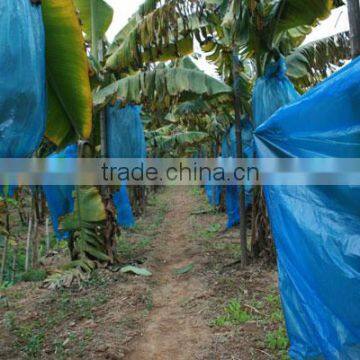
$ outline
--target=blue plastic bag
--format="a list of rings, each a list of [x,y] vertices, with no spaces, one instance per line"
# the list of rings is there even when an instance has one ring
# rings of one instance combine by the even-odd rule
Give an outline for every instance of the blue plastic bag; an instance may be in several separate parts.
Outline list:
[[[143,125],[140,117],[141,107],[129,105],[123,108],[119,108],[121,102],[117,102],[114,106],[107,106],[107,123],[108,145],[108,154],[110,158],[125,158],[142,159],[146,158],[146,144]],[[130,228],[135,225],[135,221],[128,195],[126,184],[122,184],[119,191],[114,194],[114,204],[117,210],[117,218],[118,224],[126,228]]]
[[[265,193],[271,224],[278,255],[279,276],[282,301],[291,345],[290,356],[294,359],[360,359],[360,186],[266,186]],[[360,158],[360,57],[303,96],[298,102],[283,108],[256,130],[256,146],[260,157],[299,157],[306,158],[321,157]]]
[[[220,204],[221,199],[222,187],[221,185],[211,185],[210,183],[206,183],[204,187],[206,196],[210,205],[215,206],[219,206]]]
[[[225,197],[226,211],[228,219],[227,227],[232,228],[240,223],[239,192],[239,186],[233,185],[225,185]],[[243,151],[245,157],[251,158],[254,156],[253,135],[253,127],[250,121],[246,119],[242,133]],[[236,131],[234,125],[230,130],[229,134],[224,139],[222,145],[222,158],[228,158],[230,157],[235,158],[237,157],[236,140]],[[245,205],[247,209],[252,203],[252,185],[245,185]]]
[[[143,125],[141,119],[140,112],[141,114],[141,107],[139,106],[128,105],[123,108],[119,108],[121,102],[117,102],[114,106],[107,106],[107,122],[108,146],[108,156],[111,158],[126,158],[141,159],[146,158],[146,145]]]
[[[129,199],[126,185],[122,185],[119,190],[115,193],[113,198],[114,204],[117,210],[117,220],[118,224],[125,228],[130,228],[134,226],[135,225],[135,221],[131,206]]]
[[[74,200],[73,196],[74,186],[69,186],[65,185],[61,186],[47,185],[42,187],[47,201],[47,202],[50,213],[55,234],[58,240],[61,240],[69,238],[69,233],[63,231],[59,231],[58,224],[59,218],[69,213],[73,212],[74,208]],[[58,158],[78,158],[78,149],[77,145],[70,145],[64,150],[62,152],[50,155],[49,158],[57,159]]]
[[[223,185],[213,184],[217,181],[213,181],[213,179],[209,178],[205,179],[205,183],[204,188],[206,197],[210,205],[216,207],[220,205],[221,201],[221,197],[223,189]],[[217,156],[218,149],[216,144],[212,144],[213,152]],[[206,154],[208,150],[202,149],[201,149],[204,154]]]
[[[287,68],[284,58],[280,58],[278,61],[272,64],[268,65],[265,71],[265,75],[257,80],[254,88],[252,101],[253,107],[253,115],[256,128],[265,121],[277,110],[283,106],[291,103],[295,101],[299,98],[299,95],[286,75]]]
[[[0,22],[1,26],[0,35],[0,157],[30,157],[38,147],[44,134],[46,118],[45,42],[44,29],[42,20],[41,7],[32,5],[30,0],[0,0]]]

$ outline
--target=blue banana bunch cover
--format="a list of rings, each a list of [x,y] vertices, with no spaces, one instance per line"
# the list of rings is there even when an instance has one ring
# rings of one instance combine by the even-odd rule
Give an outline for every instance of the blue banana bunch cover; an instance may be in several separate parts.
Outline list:
[[[211,206],[219,206],[221,202],[221,197],[223,189],[223,186],[221,185],[214,184],[212,180],[210,179],[211,180],[206,179],[204,187],[205,193],[208,201]],[[218,150],[216,144],[212,144],[212,146],[214,154],[217,154]]]
[[[360,186],[266,186],[265,193],[272,228],[277,250],[281,296],[291,345],[290,356],[295,359],[360,359],[360,353]],[[360,158],[360,57],[310,91],[295,103],[283,108],[256,130],[255,137],[257,151],[260,157],[301,157],[306,158],[321,157]]]
[[[254,88],[252,101],[253,107],[253,114],[255,127],[257,127],[265,121],[277,110],[283,106],[291,103],[295,101],[299,98],[299,95],[286,75],[287,69],[285,60],[282,56],[278,61],[268,65],[265,71],[265,75],[257,80]]]
[[[234,185],[225,185],[225,197],[226,211],[228,219],[227,227],[232,228],[240,223],[239,194],[239,187]],[[251,158],[254,156],[253,133],[253,127],[249,119],[246,119],[242,133],[243,151],[245,157]],[[236,149],[236,133],[234,125],[230,130],[228,135],[224,139],[222,145],[222,158],[237,158]],[[252,185],[245,185],[245,198],[246,208],[252,205]]]
[[[146,158],[146,144],[143,125],[141,119],[141,107],[137,106],[129,105],[123,108],[119,108],[121,103],[117,102],[114,106],[107,106],[107,113],[108,155],[111,158],[131,158],[142,159]],[[118,192],[114,194],[114,203],[117,210],[117,218],[118,224],[126,228],[129,228],[135,225],[135,221],[128,195],[126,184],[123,184]]]
[[[135,225],[135,220],[132,209],[128,194],[126,185],[121,185],[119,190],[114,194],[113,199],[115,206],[117,210],[117,223],[121,226],[126,229],[131,228]]]
[[[210,205],[215,206],[219,206],[220,204],[222,190],[222,186],[220,185],[211,185],[210,183],[206,183],[204,187],[206,196]]]
[[[45,37],[41,11],[41,7],[32,5],[30,0],[0,0],[0,22],[1,26],[0,37],[0,157],[30,157],[39,145],[44,134],[46,118],[46,100],[45,59]]]
[[[73,196],[74,186],[65,186],[67,185],[60,186],[48,185],[42,187],[45,195],[50,213],[55,234],[58,240],[63,240],[68,238],[69,234],[66,232],[58,230],[58,222],[59,218],[69,213],[73,212],[74,208],[74,200]],[[78,158],[78,149],[77,145],[71,145],[62,151],[62,152],[50,155],[49,157],[54,159],[59,158]]]

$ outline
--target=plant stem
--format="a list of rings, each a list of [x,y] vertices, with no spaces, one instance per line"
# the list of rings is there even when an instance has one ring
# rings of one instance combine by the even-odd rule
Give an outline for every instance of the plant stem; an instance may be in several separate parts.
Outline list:
[[[39,231],[39,220],[38,220],[36,212],[35,211],[34,218],[34,228],[32,242],[32,267],[33,269],[37,268],[38,264],[39,256],[39,237],[38,239]]]
[[[94,59],[98,60],[98,40],[96,34],[97,30],[96,27],[96,23],[95,19],[96,15],[96,0],[90,0],[91,23],[91,53],[94,58]]]
[[[31,234],[33,217],[33,212],[31,208],[31,211],[29,215],[29,219],[27,236],[26,245],[26,253],[25,266],[25,270],[26,272],[29,271],[30,261],[30,247],[31,241],[30,243],[31,238]]]
[[[2,283],[4,281],[6,265],[8,252],[9,238],[9,226],[10,228],[9,219],[9,215],[7,207],[6,208],[6,229],[8,234],[4,237],[4,244],[2,256],[2,261],[0,273],[0,283]]]
[[[348,0],[347,2],[349,19],[351,44],[352,56],[353,59],[360,55],[360,5],[359,0]]]
[[[15,282],[17,269],[17,260],[19,248],[19,238],[17,235],[15,238],[15,243],[13,249],[13,255],[12,270],[12,274],[11,278],[12,282]]]
[[[45,225],[46,237],[46,254],[48,254],[50,250],[50,242],[49,225],[49,217],[46,217]]]
[[[95,60],[99,62],[103,60],[102,40],[97,38],[96,19],[96,0],[90,0],[91,18],[91,53]],[[99,114],[100,128],[101,153],[102,158],[107,158],[107,147],[106,124],[106,114],[105,110],[101,110]]]
[[[233,79],[234,101],[235,118],[236,140],[236,153],[238,159],[243,158],[242,130],[241,113],[241,101],[240,96],[237,85],[239,77],[238,72],[239,65],[238,52],[236,46],[233,51]],[[248,261],[246,222],[245,190],[245,188],[243,184],[240,185],[239,201],[240,223],[240,230],[241,252],[241,263],[244,268],[247,265]]]

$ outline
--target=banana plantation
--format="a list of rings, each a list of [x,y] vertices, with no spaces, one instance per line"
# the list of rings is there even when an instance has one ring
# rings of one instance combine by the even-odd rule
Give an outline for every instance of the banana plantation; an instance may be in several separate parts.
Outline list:
[[[297,359],[360,360],[360,10],[359,0],[33,0],[0,0],[0,359],[246,360],[251,359]],[[213,164],[226,167],[220,180],[215,173],[196,182],[183,180],[183,164]],[[133,176],[109,183],[105,173],[112,179],[118,162],[146,168],[147,182]],[[236,177],[245,166],[260,173],[258,181]],[[237,163],[233,178],[225,179],[229,164]],[[88,163],[98,167],[95,177],[85,170]],[[191,178],[198,170],[186,166]]]

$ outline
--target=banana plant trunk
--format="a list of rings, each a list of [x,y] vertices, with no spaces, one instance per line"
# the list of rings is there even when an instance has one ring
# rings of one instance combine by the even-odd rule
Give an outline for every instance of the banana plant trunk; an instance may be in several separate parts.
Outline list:
[[[25,272],[29,271],[30,270],[30,266],[31,246],[31,236],[32,232],[33,214],[33,207],[31,207],[28,218],[28,226],[26,242],[26,248],[25,267]]]
[[[116,212],[109,186],[101,186],[100,191],[106,211],[106,219],[104,231],[104,244],[106,252],[112,264],[116,259],[116,237],[119,231],[116,220]],[[99,62],[103,61],[103,41],[97,37],[96,18],[96,6],[95,4],[96,0],[90,0],[91,10],[91,23],[92,27],[91,42],[91,52],[93,57]],[[99,115],[100,127],[100,138],[101,158],[108,158],[108,146],[106,112],[106,110],[101,110]]]
[[[347,2],[349,19],[350,29],[351,46],[352,54],[352,58],[355,58],[360,55],[360,4],[359,0],[348,0]]]
[[[5,275],[6,267],[8,256],[9,241],[10,231],[10,224],[9,213],[7,207],[6,208],[5,225],[7,234],[4,237],[4,242],[3,249],[1,266],[0,273],[0,284],[4,281]]]
[[[236,154],[238,159],[243,158],[242,130],[241,111],[241,101],[238,86],[237,87],[239,76],[238,74],[239,68],[238,52],[236,47],[233,52],[233,80],[234,100],[235,120],[236,142]],[[248,262],[247,238],[246,219],[245,189],[245,186],[241,183],[239,194],[239,201],[240,223],[240,234],[241,256],[241,263],[243,267],[247,266]]]

